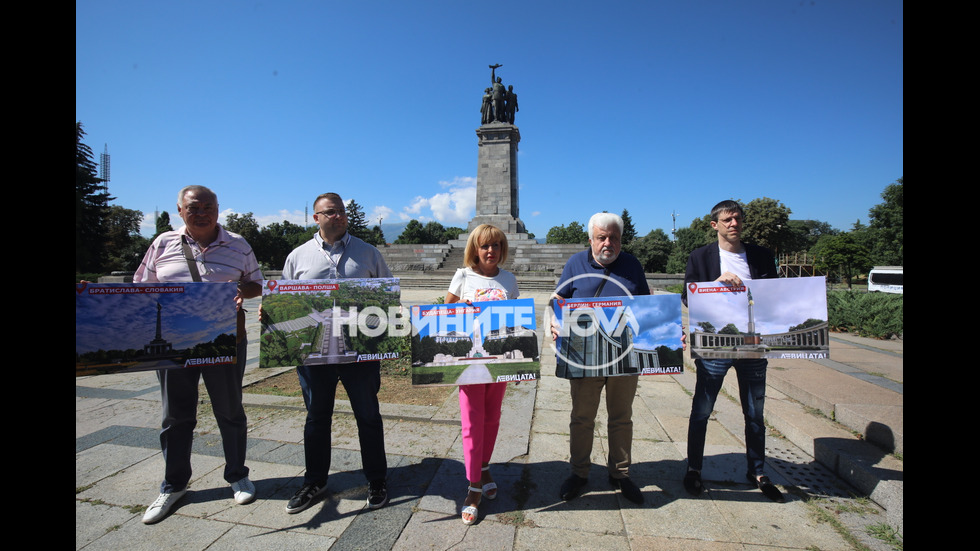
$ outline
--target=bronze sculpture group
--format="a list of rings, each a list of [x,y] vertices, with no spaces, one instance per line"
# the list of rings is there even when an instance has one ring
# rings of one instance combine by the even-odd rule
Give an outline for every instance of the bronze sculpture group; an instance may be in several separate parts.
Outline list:
[[[508,86],[506,90],[499,77],[495,77],[495,69],[502,66],[501,64],[489,65],[491,69],[491,87],[485,88],[481,110],[481,124],[487,124],[493,122],[498,122],[510,124],[514,124],[516,111],[518,111],[517,96],[513,91],[513,85]]]

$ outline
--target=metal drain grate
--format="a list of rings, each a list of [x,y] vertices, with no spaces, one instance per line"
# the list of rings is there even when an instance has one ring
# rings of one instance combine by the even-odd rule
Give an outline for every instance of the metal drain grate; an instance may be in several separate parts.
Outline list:
[[[796,448],[776,447],[767,447],[767,464],[776,470],[791,484],[813,496],[822,497],[839,497],[844,498],[851,497],[854,493],[846,482],[838,478],[835,474],[819,463],[813,458]]]

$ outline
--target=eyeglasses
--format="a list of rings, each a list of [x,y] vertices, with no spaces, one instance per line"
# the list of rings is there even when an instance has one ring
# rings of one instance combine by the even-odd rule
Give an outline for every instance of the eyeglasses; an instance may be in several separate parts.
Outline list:
[[[336,217],[345,216],[345,210],[341,210],[327,209],[329,210],[314,212],[317,214],[329,217]]]
[[[184,209],[188,214],[195,215],[205,214],[209,215],[217,213],[218,210],[217,207],[211,206],[206,206],[204,207],[185,207]]]

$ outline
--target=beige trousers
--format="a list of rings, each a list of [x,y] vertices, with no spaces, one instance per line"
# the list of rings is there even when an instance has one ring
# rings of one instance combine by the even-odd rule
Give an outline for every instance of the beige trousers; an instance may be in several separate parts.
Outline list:
[[[613,377],[588,377],[570,380],[572,407],[570,418],[570,460],[573,474],[583,478],[588,478],[594,437],[595,421],[602,391],[605,387],[608,420],[607,429],[609,441],[609,451],[607,462],[610,476],[617,478],[628,477],[631,460],[632,430],[632,405],[636,392],[639,376],[615,376]]]

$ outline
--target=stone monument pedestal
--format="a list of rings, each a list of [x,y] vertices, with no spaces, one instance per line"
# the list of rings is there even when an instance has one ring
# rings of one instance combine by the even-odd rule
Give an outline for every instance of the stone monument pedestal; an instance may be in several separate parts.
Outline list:
[[[481,224],[490,224],[499,228],[506,234],[509,241],[529,240],[525,226],[519,215],[517,156],[520,137],[519,129],[514,125],[498,122],[481,125],[476,131],[478,138],[478,158],[476,215],[468,224],[467,230],[471,231]],[[467,235],[460,235],[459,239],[465,241]]]

